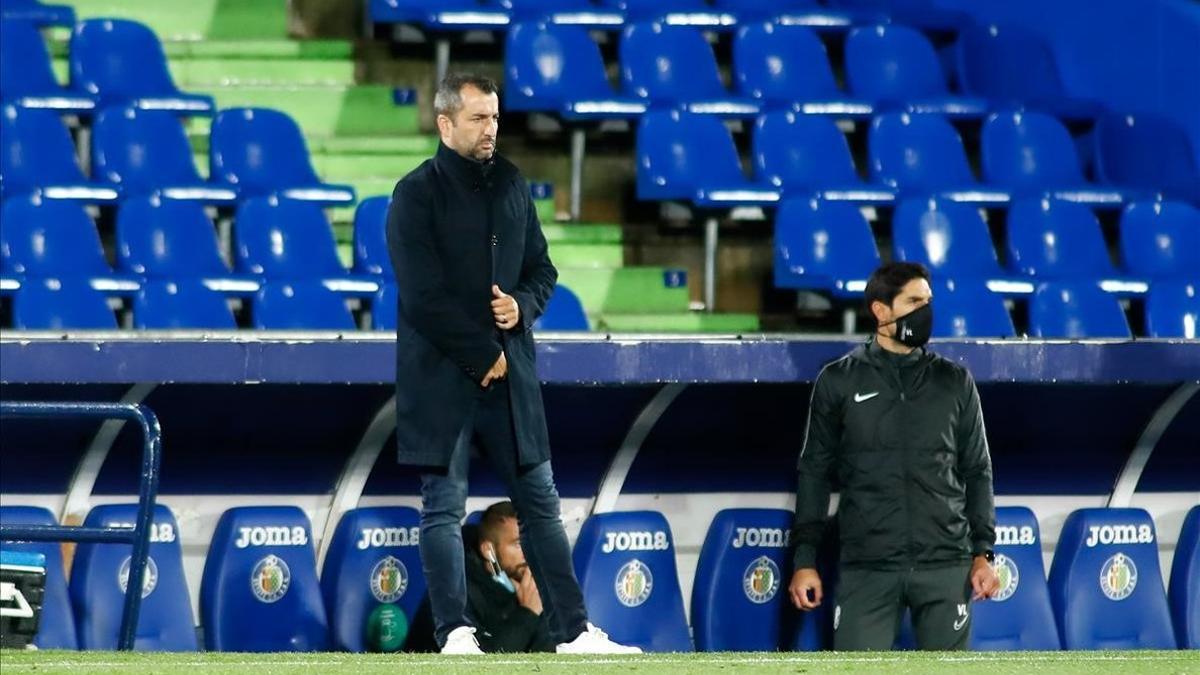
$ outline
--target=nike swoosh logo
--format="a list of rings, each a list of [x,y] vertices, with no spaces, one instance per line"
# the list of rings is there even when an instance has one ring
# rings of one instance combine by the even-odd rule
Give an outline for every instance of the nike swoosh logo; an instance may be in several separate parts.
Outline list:
[[[879,395],[879,391],[866,394],[859,394],[857,392],[854,396],[854,400],[856,403],[860,403],[875,397]]]
[[[954,622],[953,627],[954,631],[958,632],[965,626],[969,618],[969,615],[960,618]]]

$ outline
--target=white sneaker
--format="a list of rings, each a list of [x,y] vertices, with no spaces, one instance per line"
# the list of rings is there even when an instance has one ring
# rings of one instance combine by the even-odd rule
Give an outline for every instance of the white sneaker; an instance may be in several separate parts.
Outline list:
[[[441,654],[483,654],[478,642],[474,636],[476,628],[468,626],[461,626],[452,630],[447,637],[445,644],[441,650]]]
[[[571,642],[557,644],[556,652],[562,654],[641,654],[643,650],[639,647],[622,645],[610,640],[607,634],[589,622],[586,631],[582,633]]]

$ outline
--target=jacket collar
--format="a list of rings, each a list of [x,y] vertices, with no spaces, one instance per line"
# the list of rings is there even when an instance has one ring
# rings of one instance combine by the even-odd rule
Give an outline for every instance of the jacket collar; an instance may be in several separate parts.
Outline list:
[[[440,172],[450,175],[468,187],[475,190],[490,186],[489,181],[493,179],[494,170],[496,166],[496,155],[485,161],[480,161],[464,157],[440,141],[434,161]]]
[[[888,352],[879,345],[873,334],[864,344],[860,345],[851,352],[852,357],[878,366],[910,366],[931,359],[933,354],[924,347],[916,348],[909,355],[901,355]]]

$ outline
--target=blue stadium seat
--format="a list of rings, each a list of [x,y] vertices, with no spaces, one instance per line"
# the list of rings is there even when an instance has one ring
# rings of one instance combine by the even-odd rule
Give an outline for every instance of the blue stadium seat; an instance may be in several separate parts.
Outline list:
[[[319,281],[311,280],[295,281],[269,281],[263,284],[255,297],[252,315],[254,328],[277,330],[325,330],[354,331],[357,327],[341,296],[330,290]]]
[[[419,535],[419,511],[410,507],[368,507],[348,511],[341,518],[328,548],[320,581],[323,600],[328,610],[334,648],[353,652],[380,651],[379,647],[368,640],[368,618],[381,605],[393,605],[403,611],[410,626],[427,591],[418,549]]]
[[[104,204],[116,202],[118,191],[110,186],[97,184],[85,178],[75,159],[75,149],[70,135],[55,111],[19,108],[5,103],[0,110],[0,168],[0,197],[6,200],[17,195],[39,193],[47,200],[66,200]]]
[[[205,563],[201,587],[200,610],[206,650],[252,652],[321,651],[329,647],[328,624],[318,581],[310,524],[303,511],[293,506],[231,508],[224,512],[217,524]]]
[[[195,201],[207,204],[226,205],[233,204],[237,197],[236,189],[230,186],[212,183],[201,178],[194,163],[192,149],[180,120],[174,113],[162,110],[141,110],[131,107],[120,106],[107,108],[95,117],[92,140],[93,175],[119,187],[125,197],[158,193],[169,199]]]
[[[258,197],[243,202],[237,211],[235,228],[236,250],[236,269],[242,273],[276,279],[319,279],[329,282],[332,288],[342,290],[339,284],[350,279],[338,256],[332,229],[322,209],[316,203],[269,197]],[[366,282],[365,292],[373,293],[377,290],[378,282]]]
[[[619,7],[608,7],[591,0],[509,0],[513,21],[545,21],[552,24],[577,26],[596,29],[611,29],[621,26],[626,19]],[[515,26],[509,28],[510,34]],[[507,84],[511,87],[511,81]]]
[[[505,54],[506,85],[504,89],[506,109],[557,113],[567,120],[613,119],[636,117],[644,113],[647,107],[644,101],[613,90],[607,79],[599,47],[584,27],[531,22],[514,24],[508,31]]]
[[[398,323],[398,315],[399,299],[398,288],[395,283],[383,283],[374,298],[371,306],[372,318],[372,330],[396,330]]]
[[[74,9],[67,5],[54,5],[44,4],[37,0],[4,0],[0,5],[0,19],[9,20],[22,20],[29,21],[38,26],[61,26],[70,27],[75,24],[75,16]]]
[[[76,25],[70,43],[70,72],[73,85],[95,94],[102,106],[129,105],[144,109],[167,110],[183,115],[209,115],[216,109],[211,96],[183,92],[176,86],[168,68],[162,45],[152,30],[139,22],[120,19],[101,18],[83,21]]]
[[[709,528],[699,555],[691,605],[693,629],[697,651],[776,651],[785,645],[783,619],[785,606],[789,605],[787,588],[791,575],[791,549],[787,542],[794,515],[785,509],[723,509],[716,514]]]
[[[625,90],[655,106],[680,107],[690,112],[732,116],[748,116],[759,113],[760,103],[752,99],[733,94],[722,84],[716,60],[712,49],[699,29],[660,23],[639,23],[630,25],[623,30],[619,48],[623,81]]]
[[[990,205],[1005,204],[1009,199],[1008,193],[1002,190],[986,188],[978,183],[968,163],[961,139],[951,124],[942,115],[928,114],[888,113],[875,116],[869,132],[869,157],[873,179],[913,196],[943,195],[953,200]]]
[[[988,602],[975,602],[972,623],[971,650],[997,650],[1050,651],[1062,649],[1050,599],[1043,562],[1039,525],[1032,511],[1025,507],[996,507],[997,542],[994,549],[996,557],[993,567],[999,576],[1000,586],[998,594]]]
[[[67,329],[90,330],[114,330],[118,327],[115,315],[108,305],[105,296],[84,281],[76,279],[37,278],[25,280],[13,300],[13,328],[20,330],[58,330]]]
[[[311,162],[306,144],[297,124],[286,114],[275,110],[259,108],[228,108],[217,114],[212,124],[210,142],[210,165],[213,178],[238,187],[242,197],[264,196],[277,193],[283,197],[329,205],[348,205],[355,201],[354,190],[348,186],[323,183],[317,176]]]
[[[1191,507],[1186,516],[1177,543],[1170,575],[1169,602],[1180,649],[1200,649],[1200,505]]]
[[[951,94],[948,90],[945,76],[932,45],[921,33],[904,25],[881,25],[857,27],[849,33],[846,42],[846,75],[850,90],[854,95],[883,107],[922,113],[938,113],[958,117],[979,117],[987,113],[988,106],[985,100],[969,96]]]
[[[0,545],[3,550],[38,553],[45,557],[46,576],[39,630],[32,643],[40,649],[56,649],[73,650],[78,648],[77,634],[64,571],[60,544],[56,542],[16,542],[2,541]],[[0,509],[0,523],[7,525],[35,525],[56,526],[58,522],[49,510],[41,507],[2,505]]]
[[[594,514],[585,521],[574,546],[573,561],[591,620],[606,630],[614,641],[639,647],[648,652],[687,652],[692,650],[679,582],[670,527],[661,513],[649,511]]]
[[[441,31],[493,30],[507,26],[511,19],[505,0],[438,0],[434,2],[427,0],[369,0],[368,15],[372,21],[382,23],[410,23],[422,25],[432,30]]]
[[[233,276],[221,258],[215,227],[198,203],[163,199],[153,196],[126,200],[119,209],[116,224],[116,259],[118,271],[157,279],[187,279],[228,280]],[[257,282],[252,282],[245,291],[257,291]]]
[[[907,199],[900,202],[893,215],[893,244],[896,259],[922,263],[937,277],[961,280],[965,279],[988,280],[1004,278],[987,225],[976,206],[943,199],[930,198],[926,199]]]
[[[135,649],[149,651],[196,651],[198,646],[190,598],[184,573],[178,526],[170,510],[157,503],[153,517],[149,557],[143,580],[142,601],[136,632]],[[70,592],[79,633],[80,649],[116,650],[122,617],[125,591],[130,572],[131,547],[126,544],[104,544],[82,543],[77,546],[71,571]],[[138,504],[113,504],[94,507],[84,521],[86,527],[133,526],[136,521]]]
[[[623,9],[629,22],[642,21],[656,21],[672,26],[693,26],[713,29],[730,28],[736,23],[736,17],[730,14],[717,11],[704,0],[620,0],[616,3]]]
[[[781,288],[814,289],[827,290],[838,296],[860,296],[870,275],[880,265],[880,257],[870,226],[856,206],[843,202],[827,202],[817,199],[787,199],[782,202],[776,216],[774,278],[775,286]]]
[[[386,224],[388,208],[391,200],[389,196],[377,196],[364,199],[358,205],[355,212],[353,226],[353,242],[354,252],[353,273],[370,276],[381,276],[388,280],[393,280],[395,275],[391,262],[387,243]]]
[[[1093,132],[1095,173],[1100,181],[1109,184],[1161,191],[1168,197],[1200,202],[1200,169],[1198,155],[1184,130],[1167,118],[1149,113],[1133,114],[1107,113],[1098,119]]]
[[[43,38],[35,24],[27,20],[4,18],[0,23],[0,101],[9,102],[28,108],[47,108],[67,113],[80,114],[90,113],[96,106],[95,98],[89,94],[59,85],[51,69],[51,60]]]
[[[756,21],[739,26],[733,45],[734,78],[739,91],[746,96],[763,101],[772,106],[795,106],[798,111],[807,114],[827,114],[839,117],[868,117],[874,109],[871,103],[848,95],[840,89],[835,80],[824,44],[809,27]]]
[[[133,307],[134,327],[141,330],[147,329],[158,330],[192,329],[235,330],[237,325],[224,296],[206,287],[200,280],[194,279],[170,281],[151,281],[144,284],[135,297]]]
[[[655,110],[645,114],[640,122],[637,134],[637,197],[643,200],[689,200],[699,205],[709,207],[774,204],[779,198],[779,192],[768,185],[753,182],[745,176],[731,135],[719,118],[673,110]]]
[[[943,283],[934,283],[934,314],[933,337],[956,337],[1003,338],[1012,337],[1016,334],[1012,319],[1001,296],[989,289],[987,282],[979,279],[948,279]]]
[[[1200,209],[1181,201],[1131,203],[1122,214],[1120,226],[1120,246],[1123,263],[1131,273],[1144,277],[1158,279],[1200,280]]]
[[[1200,338],[1200,282],[1170,281],[1154,281],[1147,295],[1145,308],[1146,318],[1146,332],[1150,337],[1161,338],[1184,338],[1191,339]]]
[[[773,111],[760,116],[756,121],[752,144],[756,172],[767,182],[790,196],[817,195],[826,200],[874,204],[887,204],[895,200],[895,194],[889,186],[868,184],[859,177],[846,138],[831,119],[789,111]]]
[[[534,323],[533,331],[589,331],[589,324],[587,316],[581,302],[575,293],[565,286],[557,284],[542,316]]]
[[[816,0],[712,0],[713,8],[720,12],[732,15],[737,25],[741,26],[758,21],[768,20],[783,26],[805,26],[823,30],[844,29],[852,24],[856,17],[851,13],[831,9],[821,4]]]
[[[1110,258],[1099,223],[1094,213],[1085,205],[1053,199],[1023,199],[1014,201],[1009,210],[1007,226],[1007,253],[1010,267],[1016,272],[1043,280],[1090,280],[1113,281],[1117,275]]]
[[[960,86],[969,94],[987,99],[994,109],[1018,107],[1046,112],[1060,118],[1085,120],[1095,118],[1103,109],[1098,102],[1071,96],[1063,85],[1052,48],[1041,37],[1020,27],[976,24],[961,30],[956,46],[957,73]]]
[[[1104,291],[1094,282],[1050,282],[1039,284],[1029,305],[1030,336],[1042,338],[1128,338],[1132,336],[1125,315],[1116,297]]]
[[[1130,197],[1121,190],[1089,184],[1082,174],[1074,142],[1065,127],[1056,119],[1042,112],[1007,111],[990,115],[983,126],[981,137],[982,173],[986,182],[1006,189],[1016,195],[1039,197],[1045,195],[1095,206],[1118,206]]]
[[[870,17],[873,22],[892,22],[912,26],[918,29],[939,32],[955,32],[971,22],[971,16],[965,12],[941,7],[938,0],[827,0],[832,6],[856,13],[860,16]]]
[[[1133,508],[1086,508],[1072,512],[1064,523],[1049,574],[1050,596],[1065,649],[1174,649],[1176,643],[1159,563],[1159,553],[1153,520],[1145,510]]]

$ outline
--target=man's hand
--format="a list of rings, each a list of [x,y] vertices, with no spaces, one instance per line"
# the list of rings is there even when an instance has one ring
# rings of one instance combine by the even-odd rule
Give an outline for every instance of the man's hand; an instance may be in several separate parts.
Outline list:
[[[822,582],[816,570],[812,568],[803,568],[795,571],[789,586],[789,594],[794,605],[799,609],[805,611],[813,610],[820,606],[823,597]]]
[[[519,306],[513,297],[504,293],[497,285],[492,285],[493,299],[491,305],[497,327],[503,330],[510,330],[518,324],[520,312]]]
[[[505,354],[501,352],[499,358],[485,376],[481,382],[481,387],[486,388],[494,382],[505,378],[507,374],[507,362]]]
[[[991,598],[999,591],[999,579],[992,566],[987,561],[984,556],[976,556],[973,560],[970,576],[970,580],[973,590],[973,600],[978,600]]]
[[[528,567],[524,567],[524,573],[515,585],[516,593],[516,598],[519,604],[537,615],[541,615],[543,611],[543,606],[541,598],[532,574]]]

